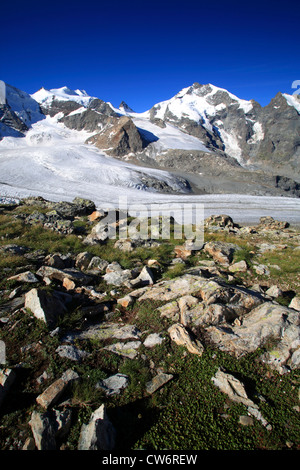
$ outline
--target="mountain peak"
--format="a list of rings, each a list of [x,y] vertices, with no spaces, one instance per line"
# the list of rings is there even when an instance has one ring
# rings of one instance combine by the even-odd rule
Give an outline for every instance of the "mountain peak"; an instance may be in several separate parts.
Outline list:
[[[119,104],[119,109],[125,112],[135,112],[132,110],[133,109],[129,107],[126,102],[122,101],[120,105]]]

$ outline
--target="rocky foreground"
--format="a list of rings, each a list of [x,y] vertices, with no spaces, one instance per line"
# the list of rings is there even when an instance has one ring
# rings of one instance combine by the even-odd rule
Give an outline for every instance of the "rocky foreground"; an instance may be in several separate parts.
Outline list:
[[[97,210],[93,202],[77,198],[71,203],[55,203],[39,198],[30,198],[0,208],[1,225],[0,260],[1,264],[0,341],[0,444],[2,449],[34,450],[77,449],[111,450],[127,446],[176,449],[231,448],[227,441],[203,445],[199,435],[192,443],[184,438],[192,430],[184,429],[181,444],[162,440],[169,412],[174,426],[181,425],[181,407],[187,415],[196,392],[192,389],[171,409],[172,398],[183,380],[187,388],[186,370],[196,363],[200,370],[189,377],[199,386],[201,364],[209,363],[212,372],[200,388],[218,397],[218,406],[213,404],[213,416],[219,433],[229,425],[239,433],[251,433],[251,448],[297,448],[299,444],[299,429],[296,424],[299,408],[300,330],[300,284],[299,280],[300,234],[287,223],[263,216],[256,227],[241,227],[225,215],[209,217],[205,222],[205,239],[201,249],[194,251],[189,240],[145,240],[140,238],[107,240],[107,229],[101,222],[106,214],[104,210]],[[289,396],[280,396],[281,405],[287,400],[288,415],[280,425],[277,417],[283,413],[267,388],[268,382],[278,390],[282,381],[288,386]],[[131,409],[125,431],[120,416],[122,407]],[[152,415],[151,421],[143,422],[146,401]],[[248,446],[240,436],[234,447],[242,449]],[[129,222],[120,214],[115,227]],[[238,417],[234,419],[229,412],[238,406]],[[239,366],[249,360],[250,365],[241,373]],[[136,435],[127,445],[125,434]],[[257,390],[258,382],[266,394],[267,398]],[[154,438],[156,428],[159,435]]]

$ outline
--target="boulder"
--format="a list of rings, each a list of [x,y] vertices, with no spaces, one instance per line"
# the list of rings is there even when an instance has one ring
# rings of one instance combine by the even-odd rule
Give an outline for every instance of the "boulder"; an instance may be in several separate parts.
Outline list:
[[[148,394],[152,394],[155,392],[168,382],[173,379],[173,375],[164,373],[160,372],[162,373],[157,374],[153,379],[146,384],[146,390]]]
[[[29,283],[35,283],[39,282],[39,281],[34,274],[30,271],[26,271],[10,277],[6,280],[13,280],[18,282]]]
[[[186,348],[190,353],[199,355],[201,356],[204,350],[204,349],[200,341],[192,339],[189,333],[183,325],[178,323],[171,326],[168,330],[171,339],[177,344]]]
[[[110,451],[114,449],[115,445],[116,432],[112,424],[108,418],[106,410],[105,405],[101,405],[92,415],[88,424],[82,425],[78,446],[78,450],[95,450]]]
[[[100,273],[104,272],[109,264],[109,262],[105,260],[104,260],[97,256],[93,256],[91,259],[87,269],[88,271],[92,271],[96,273],[96,272]]]
[[[134,298],[131,296],[130,295],[126,295],[125,297],[118,299],[118,304],[125,308],[129,307],[130,306],[134,303]]]
[[[154,276],[152,270],[148,266],[144,266],[138,277],[130,281],[130,285],[133,287],[140,287],[154,284]]]
[[[289,308],[291,308],[300,312],[300,297],[296,296],[291,300],[291,301],[289,305]]]
[[[115,395],[120,393],[123,389],[127,387],[129,382],[129,377],[126,375],[119,373],[116,374],[105,379],[100,381],[96,384],[96,388],[99,388],[103,390],[107,396]]]
[[[130,359],[134,359],[137,355],[138,353],[137,349],[142,345],[141,341],[130,341],[126,343],[115,343],[104,348],[105,349],[114,353],[121,356],[126,357]]]
[[[119,286],[125,283],[131,279],[132,278],[132,274],[131,270],[127,269],[123,270],[121,266],[117,262],[113,262],[108,265],[106,269],[106,273],[103,277],[103,278],[107,283],[112,285]]]
[[[54,428],[49,415],[45,413],[40,413],[36,411],[32,411],[31,418],[29,422],[33,435],[35,443],[37,450],[56,450],[56,446],[55,433]]]
[[[119,339],[123,340],[134,339],[139,339],[141,335],[141,331],[134,325],[117,323],[104,322],[99,324],[89,326],[89,327],[81,331],[74,333],[67,334],[64,340],[67,342],[74,341],[75,339],[82,340],[89,339],[102,341],[108,339]]]
[[[147,336],[143,344],[144,344],[144,346],[148,348],[152,348],[156,346],[156,345],[163,344],[161,343],[165,340],[164,339],[161,335],[161,334],[156,333],[152,333]]]
[[[279,286],[275,285],[273,285],[265,292],[266,294],[267,295],[273,298],[275,298],[279,297],[283,295],[283,291],[282,290]]]
[[[247,272],[248,268],[246,261],[242,260],[229,266],[229,271],[233,273],[238,272]]]
[[[243,356],[265,346],[269,343],[271,343],[266,352],[262,354],[261,359],[271,367],[277,370],[281,373],[285,373],[290,369],[295,369],[299,367],[300,327],[300,321],[299,312],[279,305],[271,302],[264,302],[242,317],[240,324],[221,326],[211,326],[206,329],[207,336],[211,342],[220,349],[232,354],[238,358]]]
[[[262,228],[270,230],[279,230],[284,229],[289,227],[289,223],[285,221],[279,221],[270,216],[262,216],[264,217],[260,217],[259,229],[260,228]]]
[[[44,279],[47,278],[51,280],[56,280],[62,282],[67,278],[81,285],[88,285],[91,281],[92,277],[84,273],[73,268],[60,269],[54,268],[50,266],[41,266],[36,273],[36,275]]]
[[[125,239],[120,239],[116,241],[114,245],[114,248],[118,249],[124,252],[132,252],[135,246],[133,242],[130,240]]]
[[[80,252],[76,257],[75,263],[75,267],[79,269],[80,270],[86,270],[89,266],[90,262],[92,258],[93,257],[91,253],[87,252]]]
[[[229,228],[233,228],[236,226],[230,216],[223,214],[219,215],[212,215],[204,220],[204,226],[210,228],[214,227],[223,228],[227,227]]]
[[[215,375],[212,379],[213,383],[234,402],[240,403],[247,407],[248,412],[261,422],[263,426],[269,430],[273,429],[268,423],[263,417],[257,406],[248,396],[245,389],[243,383],[236,379],[233,375],[226,373],[219,368]]]
[[[43,321],[51,328],[55,326],[58,320],[66,311],[66,307],[62,301],[60,295],[54,291],[52,292],[47,292],[46,290],[34,288],[25,294],[25,308],[29,309],[35,317]]]
[[[39,450],[56,450],[56,439],[65,436],[69,431],[71,424],[71,411],[67,409],[62,411],[54,410],[50,410],[44,413],[40,413],[36,411],[33,411],[29,423],[34,437],[35,447]]]
[[[36,401],[42,408],[47,409],[51,408],[55,403],[57,403],[62,394],[64,393],[69,384],[79,379],[79,375],[71,369],[68,369],[61,377],[54,382],[48,387],[47,387],[45,391],[36,398]]]
[[[232,262],[234,253],[242,248],[237,245],[230,243],[216,241],[212,241],[204,244],[204,252],[212,256],[214,260],[222,265],[228,266]]]
[[[75,346],[73,345],[60,345],[56,350],[56,352],[60,357],[77,362],[79,362],[86,357],[90,354],[85,351],[79,349]]]

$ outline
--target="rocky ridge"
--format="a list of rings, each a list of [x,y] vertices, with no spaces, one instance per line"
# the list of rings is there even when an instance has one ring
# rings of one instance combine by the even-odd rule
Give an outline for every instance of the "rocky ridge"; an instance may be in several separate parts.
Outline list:
[[[264,253],[290,253],[296,258],[300,242],[299,233],[284,222],[264,216],[256,227],[241,227],[226,215],[213,216],[205,220],[206,239],[201,249],[194,253],[188,239],[179,245],[148,239],[109,240],[105,237],[90,237],[91,233],[103,234],[101,223],[106,211],[97,210],[93,202],[77,198],[71,203],[55,203],[56,219],[50,225],[36,215],[54,208],[52,203],[41,198],[21,200],[19,205],[2,207],[1,216],[23,226],[24,230],[34,230],[38,227],[74,245],[74,237],[87,250],[73,252],[70,245],[67,254],[38,250],[23,246],[20,235],[9,240],[1,239],[0,255],[5,267],[1,274],[2,284],[0,312],[0,330],[7,352],[0,374],[1,411],[9,410],[15,396],[22,400],[19,384],[24,370],[32,369],[27,386],[33,395],[30,404],[34,409],[26,423],[27,431],[19,434],[14,445],[2,426],[0,438],[2,448],[9,446],[27,449],[53,450],[57,448],[70,448],[70,441],[74,427],[80,430],[76,445],[78,449],[111,450],[118,446],[118,421],[110,419],[112,400],[126,396],[126,390],[131,390],[129,397],[135,393],[130,385],[135,376],[124,372],[124,364],[139,362],[139,367],[147,368],[147,380],[141,392],[143,399],[173,388],[180,378],[171,367],[155,357],[155,352],[164,347],[164,358],[174,355],[177,347],[186,363],[194,356],[203,361],[211,349],[217,354],[227,354],[239,362],[255,353],[259,366],[265,368],[265,381],[270,377],[287,377],[298,373],[300,362],[300,328],[299,285],[273,284],[271,274],[283,268],[262,264]],[[232,402],[243,405],[251,419],[259,423],[267,433],[272,433],[277,424],[263,414],[269,411],[250,392],[240,376],[217,365],[210,383]],[[90,382],[83,368],[98,368],[98,379],[93,388],[102,394],[92,407],[92,414],[80,425],[74,417],[79,410],[74,389]],[[150,253],[157,256],[165,243],[170,251],[156,258],[150,258]],[[23,263],[19,266],[9,267],[15,256]],[[72,231],[65,229],[65,219],[73,221]],[[127,223],[127,218],[121,213],[117,225]],[[45,358],[46,350],[53,359],[52,367]],[[253,250],[244,248],[250,236]],[[117,369],[107,364],[118,361]],[[114,259],[107,256],[109,245]],[[127,259],[127,267],[119,263]],[[143,322],[142,311],[147,312]],[[107,362],[100,365],[104,356]]]

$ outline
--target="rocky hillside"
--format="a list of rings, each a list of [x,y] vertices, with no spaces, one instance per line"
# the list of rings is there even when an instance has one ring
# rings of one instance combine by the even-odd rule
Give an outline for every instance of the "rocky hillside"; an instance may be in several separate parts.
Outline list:
[[[300,250],[300,233],[287,224],[265,216],[256,227],[239,226],[227,215],[213,216],[205,220],[205,234],[203,246],[195,252],[190,240],[140,238],[139,231],[129,239],[109,239],[104,223],[105,211],[96,209],[92,201],[77,198],[71,203],[54,203],[41,198],[30,198],[0,208],[0,348],[2,367],[0,374],[0,449],[79,450],[182,449],[200,450],[299,449],[300,286],[298,274]],[[115,227],[123,227],[133,221],[120,212]]]

